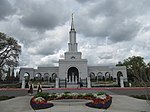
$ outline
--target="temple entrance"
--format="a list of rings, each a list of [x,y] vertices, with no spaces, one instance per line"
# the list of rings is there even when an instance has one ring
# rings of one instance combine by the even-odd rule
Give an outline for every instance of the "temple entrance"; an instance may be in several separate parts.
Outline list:
[[[77,68],[75,67],[71,67],[68,69],[67,80],[69,82],[75,83],[79,82],[79,72]]]

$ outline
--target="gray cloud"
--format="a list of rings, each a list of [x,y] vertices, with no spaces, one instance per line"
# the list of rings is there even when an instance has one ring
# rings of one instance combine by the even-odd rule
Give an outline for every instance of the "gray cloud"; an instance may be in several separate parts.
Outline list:
[[[41,66],[47,66],[56,65],[59,58],[67,49],[68,31],[69,33],[71,18],[71,13],[75,11],[74,17],[75,27],[77,31],[77,41],[79,44],[79,49],[83,54],[83,58],[88,59],[88,65],[106,65],[112,63],[114,64],[130,56],[135,55],[140,55],[144,57],[148,63],[149,59],[148,56],[150,53],[150,30],[149,26],[150,14],[150,1],[146,0],[139,0],[141,1],[133,0],[69,0],[71,1],[62,0],[5,0],[1,0],[0,7],[3,1],[3,5],[0,9],[0,20],[7,19],[7,21],[0,21],[0,31],[5,33],[19,40],[22,45],[22,54],[20,58],[20,66],[26,66],[30,67]],[[5,5],[4,2],[10,5],[10,7]],[[14,9],[12,11],[18,10],[12,13],[10,9]]]
[[[9,0],[0,0],[0,20],[6,19],[6,17],[15,13],[15,11],[16,11],[8,1]]]
[[[141,25],[138,23],[134,21],[128,21],[127,23],[115,24],[113,28],[113,29],[110,30],[110,32],[108,32],[110,38],[113,42],[128,41],[136,37],[139,31],[140,31]]]
[[[68,20],[68,16],[66,15],[70,15],[69,14],[67,10],[67,7],[63,7],[64,5],[63,1],[61,2],[57,0],[53,1],[46,0],[44,1],[39,2],[33,1],[28,3],[28,2],[23,1],[24,5],[28,6],[31,9],[26,9],[26,7],[21,8],[22,4],[22,1],[19,6],[22,13],[22,18],[20,20],[23,25],[30,28],[34,28],[38,30],[39,31],[44,31],[50,29],[50,30],[56,27],[57,26],[62,25]]]
[[[110,40],[113,42],[128,41],[136,37],[141,28],[141,23],[140,23],[137,21],[136,21],[138,17],[141,17],[141,15],[149,13],[148,10],[149,7],[144,7],[146,3],[149,4],[149,1],[148,3],[144,0],[140,1],[142,2],[138,2],[135,0],[131,0],[130,3],[130,4],[126,1],[107,0],[103,0],[101,1],[97,1],[89,3],[83,8],[82,7],[77,20],[77,26],[78,32],[88,37],[95,37],[100,39],[108,37],[110,37]],[[85,9],[86,6],[86,11]]]
[[[95,0],[90,1],[92,0],[75,0],[78,2],[82,4],[89,2],[93,2]]]

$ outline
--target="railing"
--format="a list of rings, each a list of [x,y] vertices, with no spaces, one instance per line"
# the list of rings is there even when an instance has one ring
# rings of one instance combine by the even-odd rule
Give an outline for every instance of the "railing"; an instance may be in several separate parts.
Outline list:
[[[67,86],[67,82],[66,78],[64,79],[59,79],[59,87],[62,88],[66,88]]]

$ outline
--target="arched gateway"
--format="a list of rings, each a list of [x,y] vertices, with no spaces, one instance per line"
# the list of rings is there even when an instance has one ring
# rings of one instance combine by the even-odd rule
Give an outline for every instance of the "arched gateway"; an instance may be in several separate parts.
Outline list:
[[[79,72],[77,68],[75,67],[71,67],[68,69],[67,78],[68,82],[78,82],[79,80]]]

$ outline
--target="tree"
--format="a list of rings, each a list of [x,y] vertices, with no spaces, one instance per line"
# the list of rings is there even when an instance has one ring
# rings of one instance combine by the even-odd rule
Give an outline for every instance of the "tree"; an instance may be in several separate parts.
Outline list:
[[[131,57],[130,57],[126,59],[122,62],[117,62],[119,63],[115,66],[126,66],[127,68],[127,70],[128,78],[132,80],[134,78],[135,81],[138,77],[138,79],[142,79],[145,80],[146,79],[145,75],[146,77],[146,71],[145,73],[146,69],[145,71],[146,65],[145,61],[144,63],[144,58],[140,56],[133,56]]]
[[[21,52],[21,47],[18,43],[17,40],[16,40],[12,37],[10,37],[5,34],[0,32],[0,80],[4,72],[7,72],[8,68],[15,67],[19,66],[18,65],[19,56]]]
[[[127,68],[127,72],[128,78],[131,77],[134,79],[136,86],[140,86],[145,87],[145,90],[144,90],[148,105],[149,103],[150,105],[150,94],[147,87],[148,87],[148,83],[146,83],[150,81],[150,62],[146,65],[145,61],[144,63],[144,58],[140,56],[133,56],[131,57],[130,57],[124,60],[122,64],[122,62],[117,62],[119,63],[115,66],[126,66]]]

